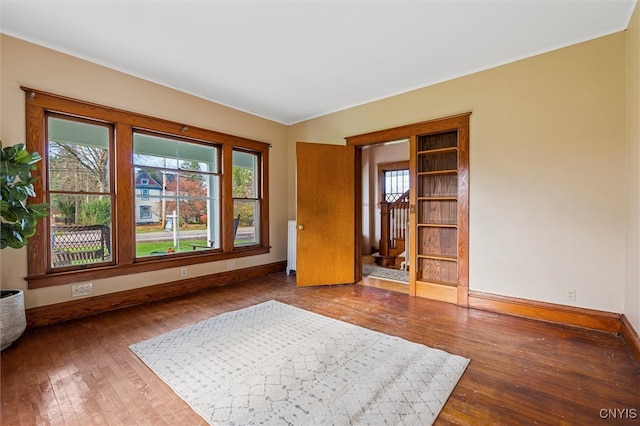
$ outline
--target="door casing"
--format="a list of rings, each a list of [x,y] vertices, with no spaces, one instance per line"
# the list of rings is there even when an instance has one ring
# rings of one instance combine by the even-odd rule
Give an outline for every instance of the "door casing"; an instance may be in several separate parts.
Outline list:
[[[347,144],[356,147],[356,164],[354,172],[358,175],[362,164],[362,147],[404,139],[410,139],[410,146],[415,146],[417,135],[439,133],[455,129],[461,130],[460,136],[466,139],[464,146],[468,150],[469,128],[469,117],[471,112],[448,117],[352,136],[346,138]],[[458,284],[452,299],[447,290],[443,293],[442,288],[436,288],[424,297],[451,302],[455,300],[456,305],[468,306],[469,284],[469,233],[468,216],[469,178],[468,161],[460,169],[460,182],[462,186],[463,204],[462,209],[463,220],[459,221],[460,229],[458,247]],[[410,185],[412,196],[409,218],[409,222],[411,265],[416,265],[417,242],[416,233],[415,189],[416,161],[415,155],[410,149]],[[410,286],[409,295],[416,296],[416,269],[410,266],[409,271]],[[356,235],[362,235],[362,210],[359,206],[355,222]],[[362,200],[362,187],[361,175],[356,177],[355,200]],[[358,268],[361,268],[361,260],[357,259]],[[468,151],[463,154],[468,157]],[[361,245],[358,240],[357,247]]]

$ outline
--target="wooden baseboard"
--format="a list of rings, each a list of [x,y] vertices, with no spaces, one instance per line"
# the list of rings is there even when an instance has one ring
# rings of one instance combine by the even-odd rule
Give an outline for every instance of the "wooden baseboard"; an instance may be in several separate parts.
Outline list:
[[[614,313],[589,309],[529,300],[472,291],[469,294],[469,307],[489,311],[551,322],[619,334],[621,329],[621,315]]]
[[[415,288],[416,296],[455,304],[457,303],[457,286],[445,285],[416,281]]]
[[[623,339],[627,345],[631,353],[635,358],[638,364],[640,365],[640,337],[638,333],[634,328],[626,316],[622,313],[621,320],[621,327],[620,334]]]
[[[95,314],[124,307],[128,307],[187,294],[208,288],[225,285],[267,275],[271,273],[285,271],[286,262],[282,261],[263,265],[204,276],[129,290],[55,304],[26,309],[27,327],[33,327],[51,324]]]

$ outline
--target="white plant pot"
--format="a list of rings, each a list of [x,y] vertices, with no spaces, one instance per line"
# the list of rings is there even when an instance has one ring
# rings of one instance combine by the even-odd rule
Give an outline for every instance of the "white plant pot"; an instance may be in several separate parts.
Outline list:
[[[0,298],[0,351],[4,350],[22,335],[26,328],[26,319],[24,305],[24,292],[21,290],[2,290],[2,294],[7,292],[14,293],[9,296]]]

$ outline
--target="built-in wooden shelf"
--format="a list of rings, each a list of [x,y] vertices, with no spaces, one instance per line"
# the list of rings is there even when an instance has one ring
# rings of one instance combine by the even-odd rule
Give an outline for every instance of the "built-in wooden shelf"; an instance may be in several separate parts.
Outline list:
[[[421,155],[433,155],[437,154],[453,152],[457,152],[459,148],[455,147],[447,147],[443,148],[440,148],[425,150],[420,151],[416,154]]]
[[[466,291],[459,292],[457,288],[462,282],[467,284],[466,259],[459,259],[460,254],[466,256],[467,224],[466,213],[468,209],[467,195],[468,189],[468,180],[466,176],[460,177],[467,172],[466,126],[468,122],[461,126],[454,126],[444,131],[415,136],[415,164],[416,190],[414,199],[416,211],[416,226],[415,261],[415,287],[416,295],[465,304],[467,299],[465,295]]]
[[[435,255],[426,254],[422,255],[418,255],[417,257],[419,258],[439,260],[445,261],[456,262],[458,261],[457,257],[453,256],[441,255]]]
[[[419,201],[457,201],[457,197],[453,196],[428,196],[424,197],[417,197],[418,202]]]
[[[435,175],[457,174],[457,170],[445,169],[443,170],[436,170],[420,172],[417,173],[418,176]]]

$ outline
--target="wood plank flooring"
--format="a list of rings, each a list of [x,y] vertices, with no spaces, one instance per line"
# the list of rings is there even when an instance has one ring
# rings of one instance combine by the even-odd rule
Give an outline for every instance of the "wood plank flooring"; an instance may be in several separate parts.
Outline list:
[[[471,362],[437,420],[435,424],[558,425],[640,424],[640,370],[620,338],[614,335],[462,308],[449,304],[411,297],[400,293],[363,285],[295,288],[295,277],[280,273],[261,278],[203,291],[182,297],[104,313],[81,319],[29,330],[1,355],[1,425],[202,425],[207,424],[127,348],[131,344],[227,311],[239,309],[271,299],[470,358]],[[613,419],[610,410],[617,410],[618,415]]]

